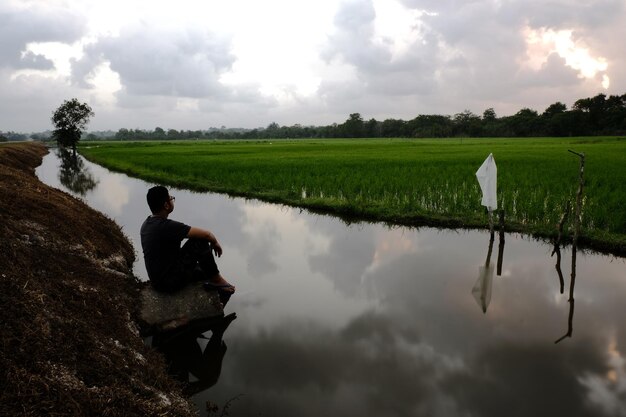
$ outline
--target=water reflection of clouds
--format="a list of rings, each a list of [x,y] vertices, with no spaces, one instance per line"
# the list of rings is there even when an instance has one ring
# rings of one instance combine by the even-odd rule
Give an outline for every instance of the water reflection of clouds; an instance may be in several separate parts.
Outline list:
[[[102,179],[98,185],[101,190],[98,194],[98,200],[106,210],[107,213],[111,213],[117,216],[123,212],[130,199],[130,190],[127,184],[123,180],[119,174],[114,176],[107,176]]]
[[[279,245],[283,237],[284,228],[279,225],[277,218],[276,209],[264,204],[248,205],[244,210],[245,214],[245,222],[240,226],[243,233],[246,237],[245,247],[248,254],[249,254],[247,263],[248,273],[259,277],[276,272],[278,268]]]
[[[233,411],[239,415],[261,414],[283,416],[296,414],[304,416],[338,415],[337,410],[342,410],[341,415],[379,415],[410,414],[409,410],[425,409],[437,394],[432,385],[442,375],[459,366],[455,360],[442,355],[426,343],[422,343],[412,329],[403,330],[403,324],[395,321],[390,317],[372,312],[366,312],[335,333],[312,325],[295,324],[288,332],[273,331],[250,338],[239,339],[237,344],[232,344],[228,363],[237,378],[221,382],[219,391],[240,390],[254,395],[246,395],[245,400],[234,404]]]
[[[233,403],[232,415],[419,415],[438,416],[461,415],[625,415],[626,373],[622,352],[626,343],[625,325],[626,261],[595,255],[580,255],[577,267],[575,335],[556,346],[552,343],[567,328],[567,294],[561,295],[550,247],[517,235],[507,235],[503,276],[493,278],[493,297],[486,315],[477,307],[470,291],[476,279],[477,267],[485,262],[489,238],[486,232],[419,230],[364,224],[347,226],[338,219],[252,201],[174,190],[177,200],[174,218],[215,231],[226,250],[219,267],[237,281],[238,293],[228,306],[241,317],[226,339],[230,347],[219,384],[197,398],[224,402],[243,392],[245,396]],[[138,240],[139,226],[148,213],[144,197],[149,184],[125,177],[128,200],[115,218],[134,239],[143,266]],[[570,253],[563,249],[563,272],[568,278]],[[99,173],[102,168],[92,165],[92,172]]]
[[[331,236],[329,246],[323,251],[308,253],[308,261],[311,271],[323,274],[333,282],[337,290],[350,297],[358,295],[362,287],[364,274],[372,262],[376,248],[370,231],[353,231],[349,229],[335,231]]]
[[[410,253],[414,253],[418,251],[417,241],[409,237],[409,233],[405,233],[406,229],[402,229],[401,228],[389,230],[388,232],[380,234],[380,236],[376,241],[376,246],[372,261],[371,267],[374,267],[405,254]],[[411,233],[411,237],[415,237],[415,233]]]
[[[510,415],[529,416],[553,416],[557,415],[596,416],[606,415],[588,401],[588,392],[580,379],[586,375],[601,375],[606,372],[605,360],[600,349],[588,340],[556,350],[553,345],[524,343],[509,344],[505,343],[486,348],[469,358],[466,371],[451,374],[441,387],[453,397],[461,409],[466,411],[469,415],[492,416]]]
[[[624,408],[626,404],[626,362],[618,348],[617,340],[613,339],[609,343],[607,351],[608,361],[607,359],[608,370],[605,375],[597,374],[588,374],[581,378],[581,382],[588,390],[588,397],[589,401],[599,408],[603,410],[606,415],[625,416],[626,412]]]
[[[596,397],[603,393],[619,403],[619,390],[607,384],[606,376],[609,369],[602,345],[585,338],[578,343],[557,349],[550,343],[524,342],[505,342],[486,344],[472,353],[464,355],[445,353],[422,332],[420,327],[385,313],[367,311],[335,332],[299,321],[289,328],[269,330],[260,334],[240,337],[230,345],[228,371],[217,389],[209,394],[212,400],[227,400],[228,393],[245,393],[245,397],[233,404],[232,412],[237,415],[265,414],[279,416],[300,415],[305,416],[328,415],[426,415],[430,416],[473,415],[489,416],[514,415],[552,416],[557,415],[608,416],[615,415],[615,402],[598,401]]]

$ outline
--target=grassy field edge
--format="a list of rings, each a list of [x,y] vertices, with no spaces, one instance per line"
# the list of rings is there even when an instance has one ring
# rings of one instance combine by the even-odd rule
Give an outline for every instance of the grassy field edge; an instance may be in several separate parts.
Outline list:
[[[397,225],[416,227],[461,228],[466,229],[487,229],[487,216],[484,212],[466,216],[438,214],[416,211],[407,211],[400,213],[382,205],[370,204],[357,205],[326,198],[291,198],[283,193],[277,192],[243,190],[218,184],[208,184],[200,179],[196,180],[172,179],[170,172],[150,172],[122,162],[98,157],[82,147],[81,152],[86,158],[115,172],[119,172],[151,182],[201,192],[214,192],[236,197],[255,199],[267,202],[305,209],[317,213],[332,215],[340,218],[347,223],[360,222],[382,222],[392,226]],[[597,251],[626,257],[626,235],[598,230],[583,230],[579,239],[579,246]],[[524,224],[507,219],[505,223],[505,231],[526,234],[542,240],[549,240],[557,236],[556,226],[545,226],[533,224]],[[567,234],[563,239],[565,243],[571,243],[571,235]]]

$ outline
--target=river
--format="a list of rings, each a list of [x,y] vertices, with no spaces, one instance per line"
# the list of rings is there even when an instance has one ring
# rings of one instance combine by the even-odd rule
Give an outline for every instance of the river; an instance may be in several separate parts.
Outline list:
[[[492,254],[488,254],[490,236],[487,231],[420,229],[364,223],[347,224],[336,218],[287,207],[222,195],[170,189],[176,200],[171,218],[214,231],[225,251],[218,262],[222,274],[238,288],[225,309],[238,315],[223,337],[227,348],[217,383],[192,397],[202,414],[207,400],[228,408],[230,416],[477,416],[530,415],[626,416],[626,360],[620,351],[626,347],[626,259],[591,253],[577,253],[575,303],[569,303],[571,248],[561,249],[565,286],[562,294],[551,245],[517,234],[506,234],[502,256],[498,252],[500,240],[496,232]],[[144,194],[152,184],[117,173],[81,159],[76,170],[69,172],[53,150],[36,171],[42,182],[72,193],[116,221],[134,244],[138,259],[133,270],[140,279],[147,280],[139,242],[139,227],[149,213]],[[501,258],[501,274],[497,270],[497,258]]]

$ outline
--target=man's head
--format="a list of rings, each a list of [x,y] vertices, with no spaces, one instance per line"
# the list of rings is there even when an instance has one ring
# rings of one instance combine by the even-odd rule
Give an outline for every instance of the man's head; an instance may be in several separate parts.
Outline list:
[[[147,197],[147,201],[151,211],[154,214],[160,213],[162,210],[166,210],[169,214],[173,209],[173,197],[170,197],[168,190],[163,186],[154,186],[148,190]]]

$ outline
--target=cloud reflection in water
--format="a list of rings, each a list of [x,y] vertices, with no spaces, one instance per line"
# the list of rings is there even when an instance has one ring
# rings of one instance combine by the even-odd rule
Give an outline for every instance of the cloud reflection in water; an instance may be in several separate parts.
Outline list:
[[[581,253],[577,265],[575,335],[555,346],[554,341],[563,331],[568,312],[567,298],[560,294],[550,247],[518,235],[507,235],[503,276],[493,276],[492,300],[486,315],[478,308],[470,292],[479,266],[484,264],[488,232],[390,228],[377,224],[355,224],[348,226],[337,219],[273,205],[216,195],[173,190],[176,200],[175,219],[212,229],[221,240],[225,253],[219,260],[220,269],[237,284],[238,294],[229,302],[228,310],[237,312],[239,322],[226,336],[229,349],[218,384],[194,397],[201,410],[206,399],[221,404],[243,393],[230,409],[231,415],[335,416],[566,415],[621,416],[626,408],[626,370],[621,352],[626,344],[626,302],[626,264],[623,259]],[[139,276],[144,276],[137,230],[147,214],[145,194],[149,184],[120,175],[124,188],[93,189],[84,197],[90,204],[112,216],[135,242],[139,258],[136,269]],[[125,200],[119,213],[98,199],[97,192]],[[107,171],[90,163],[85,164],[101,183],[107,184]],[[57,176],[49,155],[43,163],[53,166],[52,177]],[[44,176],[45,167],[37,171]]]

